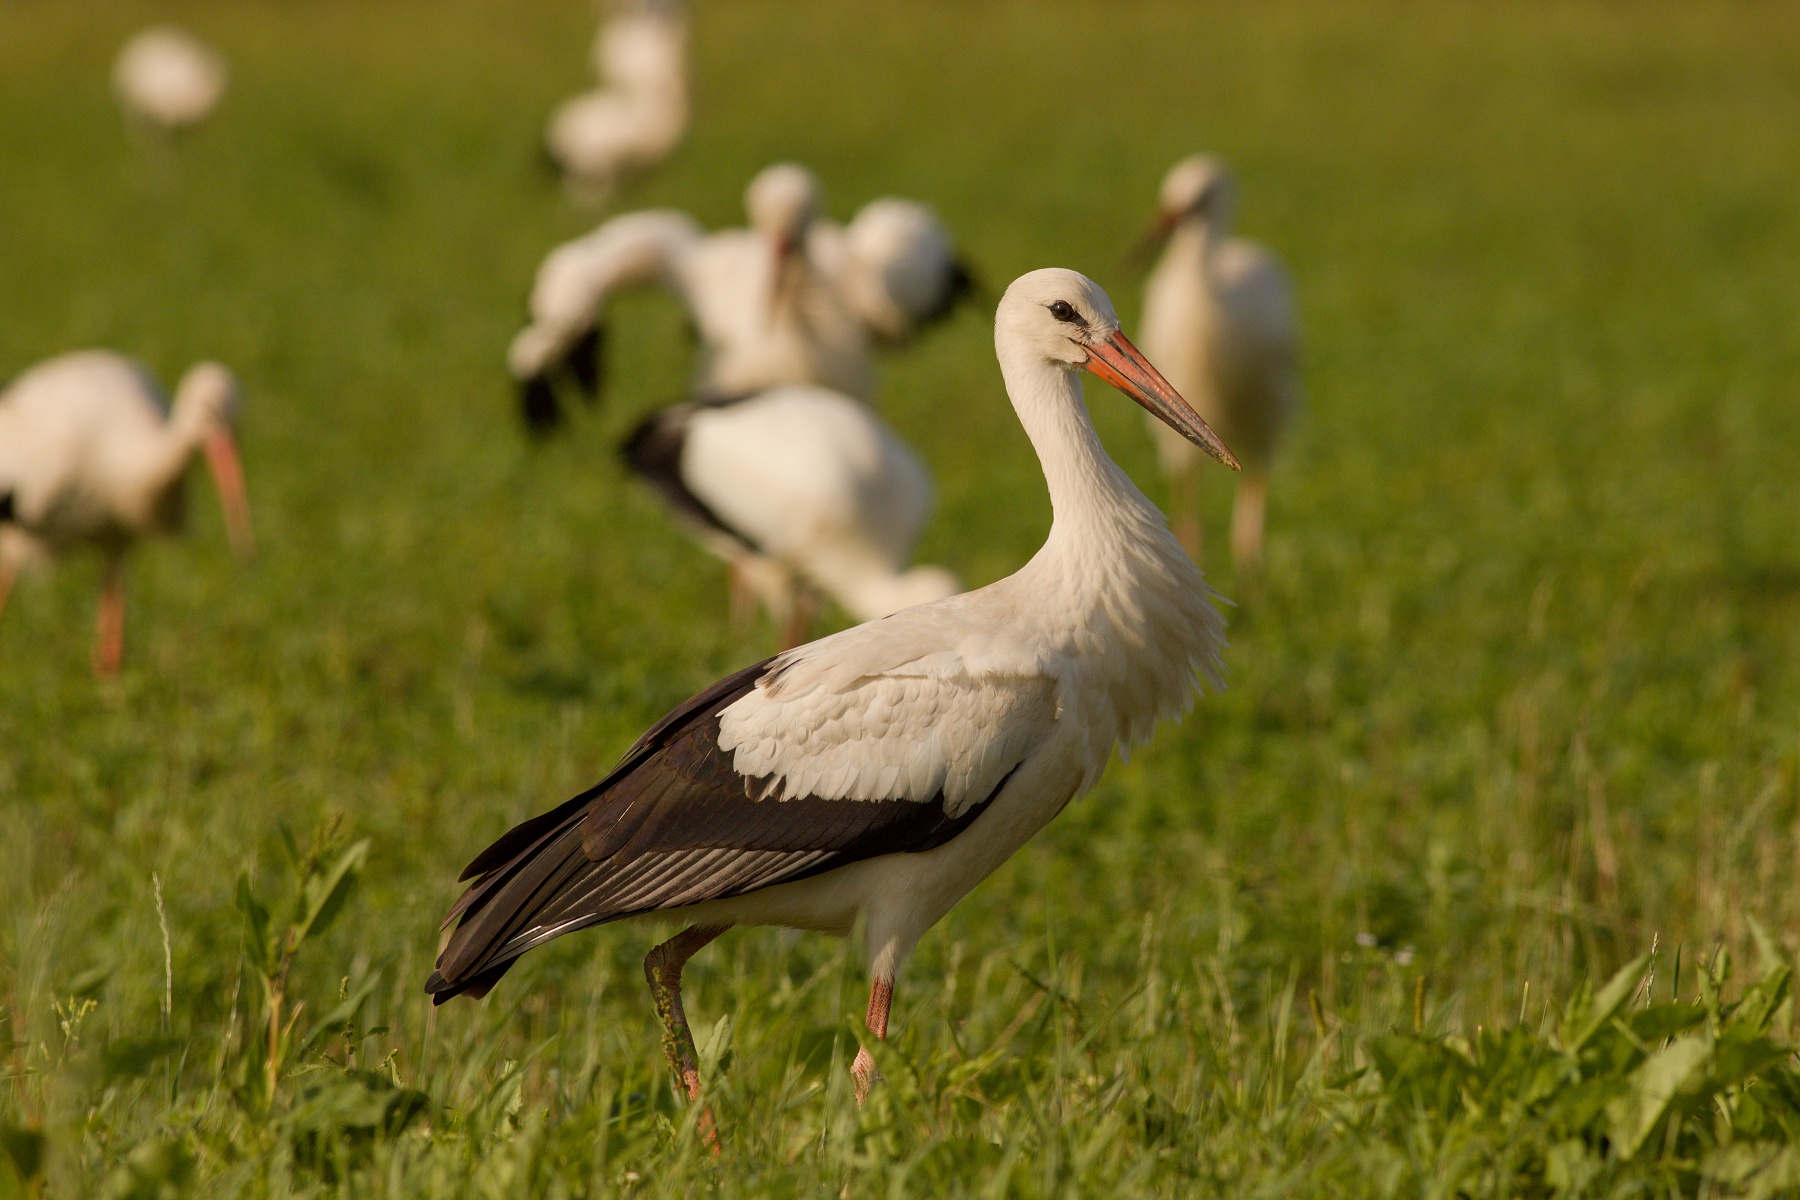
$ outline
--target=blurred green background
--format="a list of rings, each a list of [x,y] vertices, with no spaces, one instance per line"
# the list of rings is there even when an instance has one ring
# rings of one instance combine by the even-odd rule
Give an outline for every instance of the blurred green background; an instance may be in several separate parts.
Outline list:
[[[588,785],[668,705],[773,647],[772,631],[729,632],[722,574],[619,469],[613,446],[642,412],[681,395],[689,368],[680,312],[659,296],[619,305],[606,406],[545,447],[520,432],[502,359],[539,257],[601,216],[572,206],[536,161],[543,115],[586,82],[594,12],[583,0],[335,0],[169,3],[0,1],[0,375],[89,344],[139,355],[170,382],[194,359],[220,358],[245,381],[244,452],[263,553],[237,568],[209,496],[185,536],[134,556],[126,672],[101,686],[86,671],[99,564],[78,558],[20,587],[0,624],[0,993],[6,1126],[43,1131],[47,1195],[771,1194],[1351,1194],[1452,1179],[1450,1159],[1342,1116],[1369,1038],[1413,1017],[1445,1033],[1528,1019],[1643,952],[1791,956],[1800,945],[1800,539],[1800,322],[1800,11],[1785,3],[870,4],[696,0],[691,16],[695,121],[682,149],[615,206],[678,205],[711,225],[740,224],[743,183],[776,157],[812,165],[838,218],[885,192],[934,204],[994,294],[1023,270],[1061,264],[1095,276],[1134,330],[1140,281],[1116,267],[1175,158],[1208,149],[1239,169],[1242,229],[1287,260],[1303,307],[1308,411],[1273,479],[1268,570],[1255,586],[1207,563],[1231,610],[1230,686],[1107,777],[929,936],[896,998],[890,1096],[858,1117],[843,1084],[863,995],[855,952],[817,938],[733,932],[688,971],[697,1030],[731,1013],[730,1052],[712,1068],[727,1157],[709,1164],[669,1094],[638,966],[650,929],[604,929],[533,954],[488,1001],[431,1011],[420,991],[457,870],[500,830]],[[937,472],[940,506],[919,554],[981,585],[1020,566],[1049,524],[1041,477],[1006,403],[979,305],[882,365],[881,408]],[[297,957],[289,988],[306,1024],[369,982],[355,1031],[296,1057],[272,1097],[253,1087],[258,993],[233,895],[241,871],[266,898],[289,887],[279,828],[306,843],[333,813],[370,854],[344,918]],[[116,47],[151,20],[177,20],[227,53],[232,86],[216,118],[159,158],[128,138],[108,89]],[[1137,410],[1097,385],[1089,398],[1108,448],[1154,499],[1165,494]],[[430,1107],[408,1123],[343,1116],[403,1087]],[[350,1059],[390,1082],[343,1097],[320,1085]],[[172,961],[169,1019],[153,875],[163,889]],[[1209,534],[1221,552],[1228,483],[1213,471]]]

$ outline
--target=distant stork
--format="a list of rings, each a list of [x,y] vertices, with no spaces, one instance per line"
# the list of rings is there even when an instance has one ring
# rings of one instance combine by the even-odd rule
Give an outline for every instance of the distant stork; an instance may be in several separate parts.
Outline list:
[[[227,77],[224,59],[214,50],[186,32],[171,26],[154,26],[135,35],[123,47],[114,65],[113,84],[120,103],[133,122],[171,132],[197,124],[211,113],[224,92]]]
[[[576,191],[604,198],[626,176],[644,171],[666,158],[680,141],[688,122],[685,21],[675,0],[639,0],[626,6],[602,26],[593,46],[593,64],[602,86],[563,101],[552,113],[545,131],[545,149]]]
[[[699,542],[731,564],[735,603],[740,587],[757,593],[773,620],[785,626],[784,648],[802,642],[814,616],[803,589],[808,584],[826,591],[858,620],[870,620],[960,591],[959,581],[940,567],[907,565],[932,503],[930,475],[915,455],[866,405],[840,393],[812,386],[784,386],[748,396],[699,400],[655,413],[636,429],[624,445],[625,460],[660,494]]]
[[[196,449],[205,455],[219,493],[234,549],[246,557],[254,547],[243,475],[231,427],[240,402],[237,382],[229,370],[210,361],[196,365],[182,377],[172,409],[154,378],[143,365],[110,351],[85,351],[52,358],[25,371],[0,394],[0,609],[21,567],[83,543],[98,547],[107,562],[93,663],[96,675],[116,675],[122,660],[124,624],[123,559],[137,538],[178,528],[183,512],[183,476]]]
[[[845,228],[820,216],[821,190],[816,177],[804,167],[785,162],[760,171],[745,192],[750,228],[707,234],[689,216],[668,209],[627,213],[552,251],[539,269],[529,301],[530,324],[517,335],[507,357],[530,429],[546,433],[561,420],[557,384],[571,384],[591,398],[598,393],[602,316],[611,296],[628,287],[659,285],[676,294],[687,310],[703,348],[694,386],[700,394],[738,396],[785,384],[817,384],[866,400],[872,399],[871,341],[900,343],[948,311],[971,286],[948,235],[928,208],[891,197],[873,201]]]
[[[1297,363],[1297,321],[1288,278],[1277,260],[1261,245],[1229,236],[1235,197],[1233,178],[1222,162],[1209,156],[1193,156],[1173,166],[1161,184],[1159,209],[1145,249],[1168,243],[1147,284],[1140,334],[1145,350],[1242,459],[1245,469],[1235,497],[1231,541],[1234,561],[1252,569],[1261,559],[1269,465],[1284,428],[1301,405],[1302,392]],[[1150,422],[1160,458],[1173,483],[1173,523],[1188,551],[1198,559],[1201,539],[1195,472],[1198,462],[1194,447],[1155,421]]]
[[[983,589],[905,610],[775,656],[721,680],[658,721],[596,787],[506,833],[463,871],[470,885],[444,921],[451,929],[426,988],[439,1003],[461,993],[483,996],[526,950],[577,929],[638,916],[685,922],[685,930],[651,951],[645,964],[672,1069],[692,1100],[702,1093],[697,1060],[679,989],[684,961],[733,924],[771,924],[844,936],[862,924],[870,966],[869,1032],[885,1039],[895,977],[924,932],[1100,776],[1114,748],[1144,742],[1160,719],[1184,712],[1203,679],[1218,687],[1225,638],[1214,595],[1159,513],[1106,454],[1090,421],[1077,371],[1084,368],[1113,384],[1216,459],[1237,465],[1223,443],[1123,335],[1109,298],[1082,274],[1050,268],[1017,279],[999,303],[994,342],[1008,393],[1043,466],[1055,518],[1043,548],[1017,573]],[[877,1074],[866,1046],[852,1065],[859,1101]],[[709,1113],[701,1111],[701,1130],[716,1144]]]

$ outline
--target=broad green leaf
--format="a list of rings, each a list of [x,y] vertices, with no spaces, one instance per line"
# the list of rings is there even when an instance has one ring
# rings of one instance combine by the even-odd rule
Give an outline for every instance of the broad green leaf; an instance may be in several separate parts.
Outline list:
[[[1585,1022],[1568,1048],[1572,1052],[1579,1052],[1604,1028],[1640,984],[1649,967],[1650,955],[1646,953],[1633,960],[1619,970],[1590,1002]]]
[[[1778,964],[1745,991],[1739,1002],[1729,1010],[1729,1025],[1734,1028],[1743,1027],[1757,1033],[1764,1032],[1778,1010],[1788,997],[1793,972],[1786,965]]]
[[[1714,1044],[1714,1055],[1711,1071],[1711,1082],[1715,1088],[1727,1087],[1763,1072],[1768,1068],[1789,1058],[1793,1051],[1754,1031],[1750,1025],[1730,1025]]]
[[[180,1140],[146,1142],[135,1149],[108,1177],[102,1194],[109,1200],[160,1200],[164,1197],[187,1195],[194,1168],[194,1156]]]
[[[1629,1091],[1608,1104],[1609,1134],[1619,1157],[1625,1161],[1634,1157],[1648,1135],[1659,1126],[1677,1096],[1696,1089],[1705,1079],[1713,1048],[1704,1037],[1687,1036],[1678,1039],[1644,1061],[1629,1077]]]
[[[296,1056],[304,1055],[320,1042],[339,1031],[354,1018],[373,991],[380,979],[378,974],[367,979],[354,991],[336,1006],[318,1019],[312,1026],[295,1051]]]
[[[181,1039],[153,1035],[115,1040],[106,1047],[102,1056],[102,1071],[107,1080],[123,1080],[137,1077],[145,1073],[159,1060],[182,1048],[185,1043]]]
[[[42,1168],[45,1138],[41,1131],[0,1121],[0,1154],[22,1182],[28,1182],[37,1177]]]
[[[293,944],[297,946],[313,934],[323,933],[341,911],[353,890],[370,848],[369,839],[363,839],[345,850],[328,870],[310,877],[303,883],[299,916],[293,926]]]

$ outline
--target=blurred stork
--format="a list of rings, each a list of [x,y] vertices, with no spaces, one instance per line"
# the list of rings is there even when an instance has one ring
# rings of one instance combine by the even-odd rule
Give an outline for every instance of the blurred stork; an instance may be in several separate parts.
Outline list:
[[[625,460],[660,494],[699,542],[731,564],[734,609],[741,589],[755,594],[778,625],[785,625],[784,648],[802,642],[814,616],[806,584],[826,591],[860,622],[959,592],[958,579],[938,566],[907,567],[932,502],[930,476],[918,458],[866,405],[841,393],[813,386],[785,386],[741,397],[699,400],[660,411],[641,423],[624,445]]]
[[[1086,368],[1123,391],[1208,453],[1235,467],[1230,451],[1121,333],[1111,302],[1088,278],[1053,268],[1017,279],[999,303],[994,340],[1007,391],[1043,466],[1055,518],[1044,546],[1017,574],[974,592],[918,606],[783,653],[722,679],[657,722],[597,786],[504,834],[463,871],[470,885],[446,917],[450,931],[426,987],[436,1001],[487,993],[524,952],[570,931],[637,916],[681,920],[687,929],[652,950],[645,963],[671,1066],[690,1098],[699,1101],[702,1083],[679,989],[684,961],[733,924],[770,924],[845,936],[861,925],[872,977],[866,1027],[885,1039],[895,977],[923,933],[1099,777],[1115,746],[1129,748],[1192,703],[1200,677],[1218,686],[1224,635],[1214,595],[1159,513],[1105,453],[1086,411],[1078,370]],[[859,1102],[877,1074],[866,1045],[852,1065]],[[700,1130],[717,1145],[709,1112],[701,1109]]]
[[[0,395],[0,609],[20,568],[83,543],[98,547],[106,561],[93,664],[96,675],[116,675],[122,660],[124,625],[123,559],[131,544],[142,536],[176,530],[183,516],[183,478],[194,452],[203,452],[219,493],[233,547],[243,557],[253,552],[253,536],[242,470],[232,429],[241,396],[234,375],[218,363],[200,362],[182,377],[172,406],[145,366],[113,352],[95,350],[62,355],[25,370]]]
[[[518,382],[528,426],[543,433],[560,421],[557,382],[568,381],[590,398],[598,393],[603,312],[610,297],[623,288],[655,284],[671,290],[683,303],[703,345],[694,390],[707,395],[740,395],[784,384],[817,384],[866,401],[873,395],[870,341],[901,342],[948,311],[971,286],[948,235],[927,208],[890,197],[867,204],[846,229],[820,217],[821,188],[806,168],[786,162],[760,171],[745,192],[750,228],[707,234],[689,216],[666,209],[625,214],[552,251],[540,268],[529,301],[531,320],[509,349],[509,369]]]
[[[1231,541],[1234,561],[1252,569],[1260,562],[1269,466],[1283,429],[1300,406],[1302,393],[1297,364],[1297,320],[1288,278],[1277,259],[1262,246],[1229,235],[1235,197],[1234,179],[1220,159],[1195,155],[1176,164],[1163,179],[1155,224],[1139,250],[1146,254],[1167,243],[1147,283],[1140,334],[1146,352],[1243,460],[1244,472],[1235,493]],[[1150,422],[1159,457],[1172,482],[1175,529],[1192,556],[1199,558],[1201,534],[1195,473],[1199,461],[1194,447],[1158,422]]]
[[[593,64],[602,86],[566,100],[553,111],[545,131],[545,151],[561,169],[575,192],[603,199],[625,175],[643,171],[663,160],[680,141],[688,121],[686,70],[686,26],[679,4],[672,0],[639,0],[626,6],[600,28],[593,47]]]
[[[212,112],[225,90],[226,72],[224,60],[214,49],[182,30],[171,26],[154,26],[135,35],[123,47],[113,67],[114,90],[129,119],[136,125],[170,132],[196,125]]]

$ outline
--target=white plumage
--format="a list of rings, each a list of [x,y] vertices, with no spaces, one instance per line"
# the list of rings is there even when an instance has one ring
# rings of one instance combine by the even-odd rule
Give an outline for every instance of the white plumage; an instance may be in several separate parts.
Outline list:
[[[1110,301],[1074,271],[1042,270],[1016,280],[999,305],[994,342],[1009,395],[1043,466],[1055,517],[1045,545],[1018,573],[980,590],[907,609],[774,657],[709,689],[659,723],[600,786],[508,833],[464,872],[476,880],[451,914],[460,920],[427,987],[441,1000],[464,990],[482,994],[523,950],[576,928],[638,915],[674,915],[693,924],[646,960],[675,1068],[696,1100],[701,1087],[679,995],[680,963],[731,924],[776,924],[846,936],[862,922],[871,962],[870,1030],[885,1037],[894,974],[928,928],[1099,777],[1112,751],[1144,741],[1158,721],[1186,710],[1201,680],[1218,685],[1225,637],[1214,595],[1155,509],[1105,453],[1088,416],[1077,371],[1084,367],[1113,383],[1232,466],[1230,452],[1120,333]],[[854,1064],[860,1094],[874,1074],[866,1049]]]
[[[153,126],[173,130],[197,124],[209,115],[223,95],[226,82],[225,60],[214,50],[186,32],[170,26],[157,26],[138,33],[124,45],[114,65],[113,80],[116,95],[130,117]]]
[[[758,592],[774,619],[789,623],[791,640],[799,640],[810,615],[794,596],[795,576],[832,596],[859,620],[869,620],[959,591],[957,579],[938,567],[907,567],[933,502],[929,473],[913,452],[864,404],[840,393],[817,387],[791,385],[723,402],[696,402],[652,415],[627,444],[627,458],[670,498],[702,542],[732,564],[741,581]]]
[[[232,428],[240,401],[236,378],[218,363],[201,363],[184,374],[172,407],[148,370],[134,360],[106,351],[84,351],[53,358],[26,370],[0,393],[0,607],[19,569],[83,544],[99,547],[109,563],[94,665],[102,675],[117,671],[122,649],[123,598],[120,571],[125,552],[138,537],[171,531],[181,523],[183,475],[195,451],[204,451],[217,484],[235,548],[247,555],[252,547],[251,525]]]
[[[639,3],[615,15],[598,31],[593,50],[593,64],[602,86],[566,100],[555,109],[546,125],[545,144],[548,153],[576,187],[606,194],[625,176],[643,171],[665,159],[679,142],[687,127],[686,26],[677,4]]]
[[[1163,180],[1156,234],[1169,242],[1147,283],[1140,336],[1145,350],[1243,460],[1245,470],[1234,505],[1232,540],[1234,559],[1249,566],[1260,559],[1268,471],[1282,432],[1301,404],[1295,308],[1287,275],[1273,255],[1255,243],[1228,236],[1235,198],[1231,175],[1217,159],[1198,155],[1177,164]],[[1199,528],[1192,474],[1198,462],[1194,448],[1152,420],[1159,457],[1175,484],[1176,527],[1194,555],[1199,553]]]
[[[528,304],[532,322],[517,335],[509,353],[509,368],[523,390],[528,417],[536,428],[553,425],[558,417],[550,380],[564,373],[580,377],[592,367],[583,360],[609,297],[625,288],[655,284],[672,291],[686,307],[702,345],[694,386],[703,395],[745,394],[784,384],[817,384],[866,400],[873,395],[870,340],[901,341],[947,310],[969,285],[947,233],[923,205],[889,198],[870,203],[846,229],[820,217],[819,183],[810,171],[793,164],[777,164],[759,173],[745,192],[750,229],[705,234],[693,220],[668,209],[625,214],[552,251],[541,266]]]

